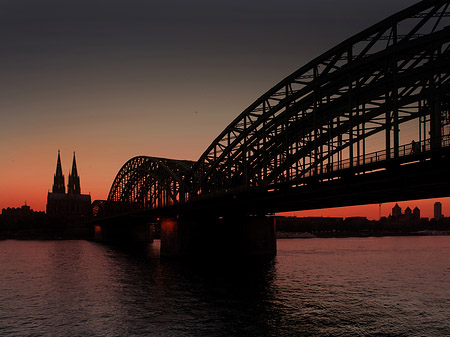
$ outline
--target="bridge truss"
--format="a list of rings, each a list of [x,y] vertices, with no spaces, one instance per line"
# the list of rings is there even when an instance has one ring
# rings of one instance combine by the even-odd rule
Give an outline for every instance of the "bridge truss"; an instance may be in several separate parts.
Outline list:
[[[420,2],[388,18],[352,37],[305,65],[270,89],[239,115],[210,145],[197,162],[192,162],[146,157],[136,157],[127,162],[119,172],[111,188],[108,201],[134,204],[144,208],[158,208],[217,193],[273,186],[280,184],[301,185],[304,179],[315,175],[320,179],[338,179],[343,169],[359,167],[358,175],[373,169],[373,164],[433,151],[449,146],[450,124],[450,20],[449,1],[429,0]]]
[[[176,160],[144,156],[139,156],[131,159],[123,166],[116,177],[109,193],[108,200],[110,204],[115,210],[126,211],[141,208],[157,208],[185,202],[189,197],[189,193],[190,189],[187,185],[192,178],[192,172],[191,168],[195,162],[190,161]]]

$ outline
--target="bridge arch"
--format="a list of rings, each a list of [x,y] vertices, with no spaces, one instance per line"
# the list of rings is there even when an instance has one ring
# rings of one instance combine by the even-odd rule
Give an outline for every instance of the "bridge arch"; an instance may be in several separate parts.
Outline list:
[[[143,208],[154,208],[167,206],[182,203],[189,198],[191,188],[188,184],[192,176],[192,172],[191,168],[194,162],[182,160],[177,160],[144,156],[137,156],[127,161],[118,172],[110,190],[109,195],[107,200],[110,207],[119,207],[118,211],[122,211]]]
[[[273,184],[327,171],[346,162],[351,166],[365,160],[370,148],[366,143],[373,137],[382,135],[381,148],[374,148],[375,153],[384,151],[384,158],[396,158],[407,148],[400,129],[414,119],[417,123],[417,141],[424,146],[431,144],[439,147],[449,133],[447,108],[450,70],[449,55],[450,32],[448,7],[450,1],[423,1],[396,14],[352,37],[307,64],[283,80],[264,94],[235,119],[213,142],[193,167],[200,179],[193,192],[200,194],[242,186],[259,186]]]

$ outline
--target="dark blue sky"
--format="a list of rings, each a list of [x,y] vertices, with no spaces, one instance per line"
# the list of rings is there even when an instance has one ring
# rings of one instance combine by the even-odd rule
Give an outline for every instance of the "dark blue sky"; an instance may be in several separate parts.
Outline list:
[[[274,1],[171,1],[113,0],[109,1],[91,0],[44,1],[40,0],[3,0],[0,5],[0,33],[3,46],[1,56],[3,63],[17,68],[21,66],[36,67],[42,62],[44,66],[61,67],[77,64],[94,64],[98,62],[127,63],[134,57],[143,58],[135,66],[151,66],[156,63],[174,67],[179,63],[212,66],[226,60],[239,58],[244,62],[273,64],[294,60],[305,55],[312,57],[360,30],[415,1],[333,1],[329,0],[301,1],[284,0]]]

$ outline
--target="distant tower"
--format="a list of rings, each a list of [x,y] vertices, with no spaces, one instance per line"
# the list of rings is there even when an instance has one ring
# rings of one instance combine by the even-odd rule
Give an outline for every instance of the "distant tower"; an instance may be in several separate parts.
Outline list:
[[[412,211],[409,206],[405,209],[405,213],[404,214],[408,216],[411,216],[412,215]]]
[[[73,159],[72,170],[70,174],[69,172],[68,189],[68,193],[71,194],[81,194],[80,179],[77,172],[75,153],[74,151]]]
[[[442,206],[441,202],[435,202],[434,207],[434,218],[437,220],[441,219],[443,217],[442,212]]]
[[[58,150],[57,164],[55,176],[54,174],[54,182],[52,190],[53,193],[65,193],[65,188],[64,177],[62,173],[62,168],[60,156],[60,151]]]
[[[402,214],[402,210],[400,206],[399,206],[397,202],[394,207],[392,209],[392,216],[395,218],[400,217]]]
[[[420,209],[416,206],[413,211],[413,217],[417,219],[420,219]]]

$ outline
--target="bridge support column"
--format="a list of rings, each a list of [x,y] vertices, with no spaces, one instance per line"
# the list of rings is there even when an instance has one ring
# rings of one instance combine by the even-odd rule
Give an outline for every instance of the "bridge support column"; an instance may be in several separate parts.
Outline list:
[[[276,255],[276,237],[274,219],[272,218],[260,216],[232,216],[224,217],[202,216],[187,216],[176,218],[163,218],[161,221],[161,257],[172,257],[195,256],[209,258],[236,256],[272,256]]]

